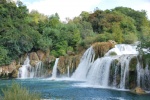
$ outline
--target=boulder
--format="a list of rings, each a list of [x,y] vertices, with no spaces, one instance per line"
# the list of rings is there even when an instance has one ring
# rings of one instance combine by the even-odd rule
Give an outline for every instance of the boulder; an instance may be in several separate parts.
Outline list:
[[[146,93],[142,88],[138,87],[137,87],[133,90],[130,91],[137,94],[146,94]]]

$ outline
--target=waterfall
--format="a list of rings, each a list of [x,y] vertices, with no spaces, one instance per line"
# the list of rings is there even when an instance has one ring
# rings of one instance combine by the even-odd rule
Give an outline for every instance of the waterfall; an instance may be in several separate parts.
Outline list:
[[[42,77],[43,76],[43,72],[44,68],[43,69],[42,61],[41,61],[37,62],[37,63],[35,67],[31,67],[30,72],[30,78],[37,77]]]
[[[19,68],[18,78],[24,79],[25,78],[29,78],[42,77],[43,73],[43,66],[41,61],[37,61],[35,68],[34,66],[33,68],[30,64],[30,60],[28,56],[27,56],[26,60],[25,60],[23,65],[21,65],[23,66]]]
[[[52,78],[55,79],[57,75],[57,67],[59,59],[60,58],[56,58],[56,59],[52,72]]]
[[[135,80],[135,85],[138,86],[145,88],[145,87],[149,87],[150,90],[150,77],[149,79],[150,72],[148,64],[144,69],[141,64],[141,63],[137,58],[137,56],[139,53],[136,49],[137,46],[124,44],[119,44],[117,45],[106,53],[104,57],[99,58],[95,59],[95,53],[93,49],[93,47],[88,48],[83,55],[77,68],[71,77],[72,78],[76,80],[86,81],[87,84],[94,85],[98,85],[102,87],[110,87],[122,89],[128,89],[130,88],[129,84]],[[135,60],[136,63],[133,66],[132,63],[134,63],[130,61]],[[111,56],[111,53],[115,53],[116,55]],[[131,77],[135,77],[135,79],[131,79]]]
[[[137,86],[140,87],[140,83],[141,77],[140,72],[141,74],[140,70],[141,68],[140,67],[140,63],[139,60],[136,67],[137,71]]]
[[[95,61],[90,70],[87,77],[88,81],[89,82],[96,85],[99,84],[100,86],[104,86],[107,87],[108,86],[109,76],[109,72],[110,66],[112,59],[111,57],[102,57],[104,58],[99,58]]]
[[[137,64],[136,69],[137,67],[137,86],[142,87],[142,88],[150,90],[150,76],[149,78],[150,75],[150,71],[149,66],[150,65],[146,64],[145,68],[142,67],[144,67],[141,63],[140,60]]]
[[[134,55],[123,55],[125,56],[121,57],[120,61],[121,65],[121,76],[120,87],[121,89],[125,89],[126,80],[129,80],[129,64],[131,60],[132,57],[133,59]]]
[[[70,77],[70,74],[69,67],[68,65],[67,72],[68,70],[67,76]]]
[[[112,65],[115,66],[115,71],[113,77],[113,82],[112,86],[115,87],[117,86],[117,77],[119,69],[119,66],[118,66],[114,64]]]
[[[80,63],[78,67],[74,73],[73,72],[72,78],[76,80],[86,80],[87,74],[89,70],[93,63],[95,55],[94,51],[92,47],[91,47],[87,50],[86,51],[83,55],[80,61]]]
[[[19,68],[19,70],[18,77],[21,78],[28,78],[29,76],[29,71],[28,70],[30,69],[31,65],[30,64],[30,60],[28,56],[26,59],[27,60],[25,60],[23,65],[21,65],[23,66]]]
[[[115,52],[117,55],[121,55],[132,54],[138,54],[138,51],[136,50],[137,46],[135,46],[124,44],[119,44],[114,46],[116,47],[114,48],[113,48],[106,53],[105,56],[111,55],[110,54],[111,52]]]

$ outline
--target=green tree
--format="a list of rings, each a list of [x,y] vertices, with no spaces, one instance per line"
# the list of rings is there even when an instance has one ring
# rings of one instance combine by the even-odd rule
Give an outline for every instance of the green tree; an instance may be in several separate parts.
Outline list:
[[[10,59],[8,56],[8,50],[3,47],[4,46],[0,46],[0,65],[4,65],[9,64],[7,63],[11,60]]]
[[[122,31],[119,24],[115,23],[114,23],[112,27],[112,32],[114,39],[117,43],[122,43],[123,41],[123,36]]]

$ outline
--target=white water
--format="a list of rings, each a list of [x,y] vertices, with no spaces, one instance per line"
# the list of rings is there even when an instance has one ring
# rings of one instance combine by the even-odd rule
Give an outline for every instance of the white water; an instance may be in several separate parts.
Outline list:
[[[67,72],[67,76],[70,77],[70,72],[69,67],[68,65]]]
[[[112,59],[111,57],[102,57],[104,58],[99,58],[95,61],[90,70],[87,77],[89,83],[96,85],[98,85],[98,84],[102,86],[107,87],[108,85],[109,76],[109,72],[110,66]]]
[[[26,60],[25,60],[23,65],[21,65],[23,66],[19,68],[18,78],[28,78],[29,76],[29,75],[28,71],[31,66],[30,63],[29,57],[27,57]]]
[[[42,77],[43,73],[43,68],[42,61],[38,61],[40,62],[37,62],[36,66],[31,68],[30,74],[30,78],[37,77]]]
[[[38,61],[35,67],[32,67],[30,64],[30,60],[28,56],[27,56],[26,60],[25,60],[23,65],[21,65],[23,66],[19,68],[18,78],[24,79],[25,78],[30,78],[37,77],[41,77],[43,73],[42,74],[43,67],[42,66],[42,62],[40,61]]]
[[[140,66],[140,62],[138,62],[136,67],[137,71],[137,85],[139,88],[140,84],[141,77],[140,72],[141,74],[140,69],[141,69]]]
[[[121,76],[120,87],[121,89],[125,89],[126,80],[129,79],[129,64],[131,60],[134,56],[135,55],[125,55],[122,57],[121,58],[119,62],[121,63]]]
[[[80,63],[78,67],[74,73],[73,72],[72,78],[76,80],[86,80],[87,74],[94,61],[95,54],[93,48],[91,47],[87,50],[86,51],[82,57],[80,61]]]
[[[136,67],[137,69],[137,86],[144,88],[144,89],[149,88],[150,90],[150,76],[149,78],[150,74],[149,66],[147,63],[144,69],[142,66],[144,66],[139,62],[138,62]]]
[[[135,46],[124,44],[119,44],[114,46],[116,47],[114,48],[113,48],[106,53],[105,56],[108,56],[111,52],[115,52],[117,55],[121,55],[132,54],[138,54],[138,51],[136,49],[137,46]]]
[[[55,79],[57,76],[57,67],[59,59],[60,58],[56,58],[56,59],[52,72],[52,77],[51,78]]]
[[[112,49],[107,52],[104,57],[101,58],[97,58],[96,60],[94,60],[95,54],[93,48],[91,47],[88,49],[87,50],[84,54],[77,69],[76,70],[73,74],[71,78],[75,79],[76,80],[86,81],[87,84],[96,86],[98,85],[102,87],[112,87],[116,88],[123,89],[129,88],[129,80],[130,76],[129,71],[129,67],[130,61],[134,58],[136,58],[139,53],[138,52],[136,49],[136,46],[129,45],[123,44],[118,44],[120,45],[116,45],[115,48]],[[150,71],[148,68],[148,64],[144,71],[144,69],[141,66],[139,61],[136,62],[139,62],[135,66],[137,70],[137,74],[135,76],[137,75],[137,86],[145,87],[145,84],[149,84],[150,82],[150,78],[147,76],[150,75]],[[116,56],[111,56],[112,51],[116,53]],[[118,82],[117,77],[120,77]],[[112,63],[116,61],[118,62],[114,63]],[[110,76],[110,72],[111,74],[113,76]],[[149,80],[147,83],[146,80]],[[112,71],[114,68],[114,72]],[[109,78],[110,77],[112,78]]]

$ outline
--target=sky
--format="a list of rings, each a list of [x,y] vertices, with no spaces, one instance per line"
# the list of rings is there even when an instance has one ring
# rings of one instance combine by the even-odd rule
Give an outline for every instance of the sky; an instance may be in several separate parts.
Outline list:
[[[71,19],[75,17],[80,15],[82,11],[92,12],[95,10],[93,9],[99,8],[101,10],[112,9],[116,7],[123,6],[123,7],[127,7],[131,8],[135,10],[145,10],[147,12],[147,16],[150,21],[150,0],[19,0],[21,1],[26,5],[29,10],[29,11],[36,10],[41,13],[45,14],[46,15],[51,15],[57,13],[58,13],[61,20],[64,21],[65,21],[66,18],[70,18]]]

